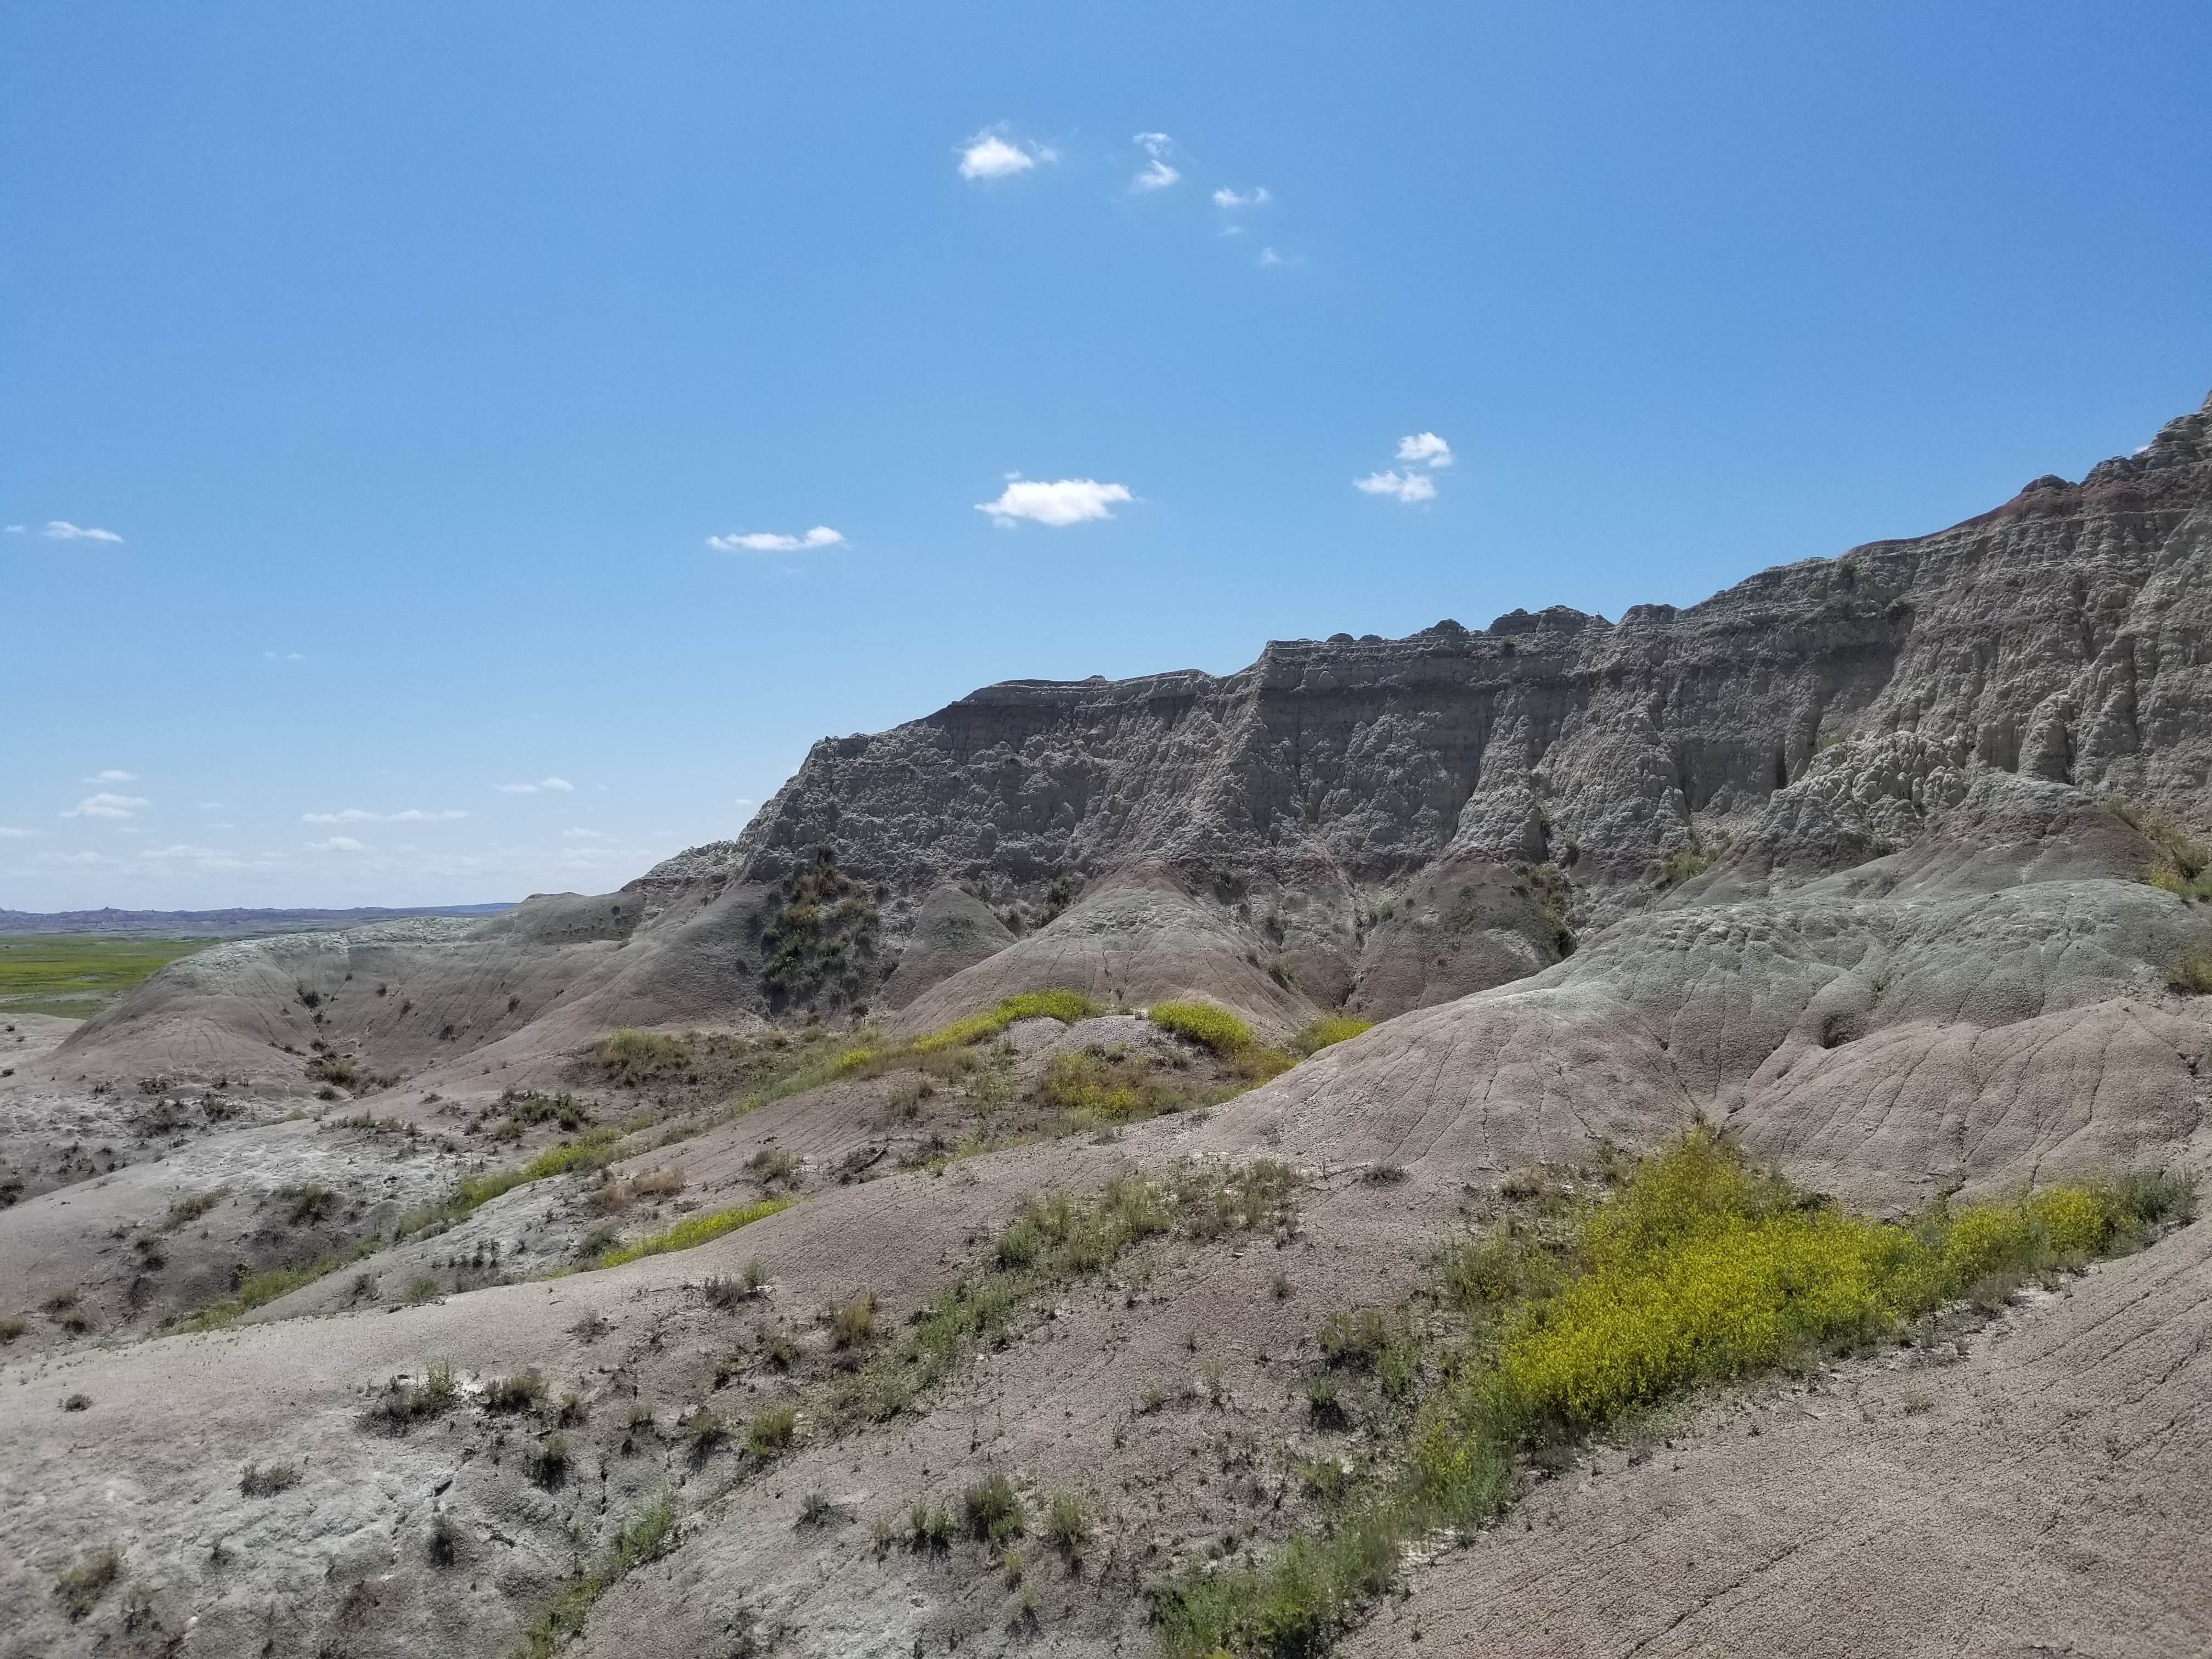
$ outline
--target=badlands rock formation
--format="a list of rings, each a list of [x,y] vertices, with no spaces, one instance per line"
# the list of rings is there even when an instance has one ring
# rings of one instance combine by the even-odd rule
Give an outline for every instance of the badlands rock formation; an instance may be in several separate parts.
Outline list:
[[[0,1370],[1,1652],[512,1652],[658,1492],[675,1495],[674,1547],[592,1601],[574,1650],[605,1656],[1144,1650],[1143,1582],[1223,1538],[1278,1539],[1303,1500],[1277,1455],[1328,1455],[1304,1412],[1297,1361],[1326,1310],[1389,1303],[1514,1171],[1652,1144],[1702,1115],[1805,1185],[1882,1212],[2119,1164],[2203,1169],[2212,913],[2193,893],[2212,811],[2212,404],[2073,484],[2052,477],[1950,531],[1765,572],[1699,605],[1600,618],[1558,609],[1411,636],[1273,643],[1239,674],[994,686],[885,734],[826,740],[736,841],[692,849],[605,896],[541,896],[504,915],[220,945],[174,964],[0,1085],[18,1202],[0,1212],[0,1253],[33,1320]],[[1882,1360],[1776,1396],[1718,1403],[1685,1455],[1587,1465],[1510,1531],[1416,1572],[1360,1650],[1409,1651],[1412,1635],[1498,1653],[2205,1651],[2212,1597],[2192,1571],[2211,1449],[2204,1223],[2008,1315],[1952,1365]],[[523,1127],[508,1091],[574,1091],[610,1126],[716,1087],[704,1036],[676,1075],[621,1081],[585,1050],[616,1026],[702,1030],[753,1057],[819,1017],[912,1034],[1048,986],[1123,1005],[1204,996],[1277,1039],[1339,1010],[1382,1023],[1225,1103],[1097,1136],[990,1139],[1054,1055],[1161,1041],[1133,1019],[1013,1027],[998,1089],[850,1073],[736,1115],[633,1130],[606,1189],[531,1181],[438,1231],[386,1243],[392,1216],[493,1161],[466,1133]],[[1305,1182],[1279,1248],[1181,1234],[1067,1297],[918,1413],[817,1435],[756,1477],[683,1425],[790,1403],[811,1425],[843,1364],[823,1311],[872,1294],[887,1331],[946,1289],[1029,1196],[1255,1154],[1287,1159]],[[1085,1571],[957,1570],[869,1534],[993,1472],[1084,1493],[1099,1534]],[[155,1335],[166,1275],[204,1287],[272,1241],[316,1185],[333,1268],[213,1334]],[[783,1192],[804,1201],[700,1249],[560,1275],[610,1204],[651,1205],[680,1163],[678,1215]],[[544,1434],[477,1401],[403,1434],[375,1431],[376,1391],[441,1361],[470,1388],[534,1368],[564,1410],[565,1473],[544,1476]],[[54,1575],[113,1547],[122,1588],[73,1623]],[[148,1129],[145,1101],[221,1097],[226,1118]],[[270,1498],[239,1491],[246,1459],[293,1462],[300,1483]],[[771,1283],[733,1312],[725,1292],[754,1257]],[[35,1310],[77,1284],[83,1331]],[[508,1158],[552,1139],[541,1113]]]

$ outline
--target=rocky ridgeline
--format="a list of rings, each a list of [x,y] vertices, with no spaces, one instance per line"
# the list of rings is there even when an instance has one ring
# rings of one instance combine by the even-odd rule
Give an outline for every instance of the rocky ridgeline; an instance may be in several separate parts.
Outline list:
[[[1117,997],[1211,994],[1279,1029],[1336,1006],[1384,1017],[1539,971],[1595,931],[1658,902],[1772,893],[1909,845],[1984,774],[2005,774],[2126,796],[2201,818],[2212,698],[2203,648],[2212,603],[2212,404],[2075,483],[2041,477],[1998,509],[1939,533],[1765,571],[1696,606],[1637,605],[1617,623],[1563,608],[1509,613],[1478,633],[1448,620],[1407,638],[1275,641],[1242,672],[995,684],[883,734],[825,739],[737,840],[690,848],[606,900],[536,899],[492,924],[455,924],[437,967],[377,957],[380,975],[425,983],[475,951],[498,963],[499,1009],[431,986],[408,1004],[437,1018],[410,1036],[389,1004],[376,1009],[373,1047],[410,1067],[487,1042],[568,1039],[596,1025],[872,1006],[937,1020],[1012,990],[1059,981]],[[143,1025],[189,976],[172,969],[74,1045],[88,1053]],[[853,894],[823,939],[806,936],[828,912],[797,894],[827,866]],[[282,1042],[281,1023],[260,1018],[254,1043]]]

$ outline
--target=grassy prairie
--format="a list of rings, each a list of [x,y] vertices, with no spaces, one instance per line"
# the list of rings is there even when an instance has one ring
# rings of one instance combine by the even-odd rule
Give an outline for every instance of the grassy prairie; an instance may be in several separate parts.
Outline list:
[[[117,938],[86,935],[25,935],[0,938],[0,1013],[33,1012],[84,1019],[98,1014],[161,966],[215,942],[205,939]]]

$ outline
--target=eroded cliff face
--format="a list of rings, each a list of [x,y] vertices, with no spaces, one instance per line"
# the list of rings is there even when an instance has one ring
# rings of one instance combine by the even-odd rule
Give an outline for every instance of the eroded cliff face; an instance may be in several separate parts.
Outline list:
[[[206,985],[208,969],[164,974],[71,1044],[72,1058],[158,1066],[165,1044],[238,1068],[280,1043],[295,981],[363,975],[422,988],[361,1015],[325,1014],[321,1036],[405,1067],[489,1047],[510,1066],[610,1026],[868,1009],[908,1029],[958,1016],[1012,991],[1061,983],[1133,1002],[1197,994],[1231,1003],[1276,1036],[1337,1007],[1382,1018],[1543,971],[1601,929],[1648,908],[1766,898],[1913,845],[1984,777],[2005,775],[2138,799],[2203,823],[2212,701],[2204,646],[2212,597],[2212,403],[2075,483],[2042,477],[2000,508],[1939,533],[1765,571],[1695,607],[1635,606],[1617,623],[1562,608],[1510,613],[1478,633],[1447,620],[1408,638],[1275,641],[1242,672],[995,684],[885,733],[824,740],[737,840],[690,849],[604,901],[535,899],[495,923],[452,926],[409,961],[356,961],[368,940],[326,935],[325,956]]]
[[[1221,678],[1191,671],[1116,682],[1008,682],[879,735],[824,740],[738,840],[691,850],[651,872],[643,884],[775,880],[823,845],[903,901],[964,883],[1018,923],[1145,872],[1169,872],[1197,898],[1237,906],[1320,1001],[1358,993],[1367,938],[1436,866],[1493,868],[1505,894],[1534,866],[1559,878],[1507,925],[1534,955],[1506,953],[1526,971],[1559,947],[1543,912],[1588,927],[1651,902],[1668,875],[1704,865],[1726,846],[1757,842],[1762,871],[1811,876],[1890,850],[1961,795],[1976,769],[1995,769],[2167,802],[2192,815],[2212,757],[2204,640],[2212,604],[2212,406],[2171,423],[2138,455],[2100,465],[2078,485],[2046,477],[1999,509],[1936,535],[1766,571],[1691,609],[1638,605],[1616,623],[1563,608],[1509,614],[1476,633],[1448,620],[1407,639],[1271,642],[1250,668]]]

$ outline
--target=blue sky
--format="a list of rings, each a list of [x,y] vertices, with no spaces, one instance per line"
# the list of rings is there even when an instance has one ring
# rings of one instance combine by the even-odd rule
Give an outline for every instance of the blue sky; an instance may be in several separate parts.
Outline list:
[[[1690,603],[1761,567],[1942,526],[2140,443],[2212,386],[2212,11],[2200,4],[756,6],[17,3],[0,13],[0,526],[6,720],[0,733],[0,906],[458,902],[614,886],[678,846],[734,834],[820,736],[896,725],[993,679],[1240,667],[1269,639],[1483,623],[1515,605]]]

